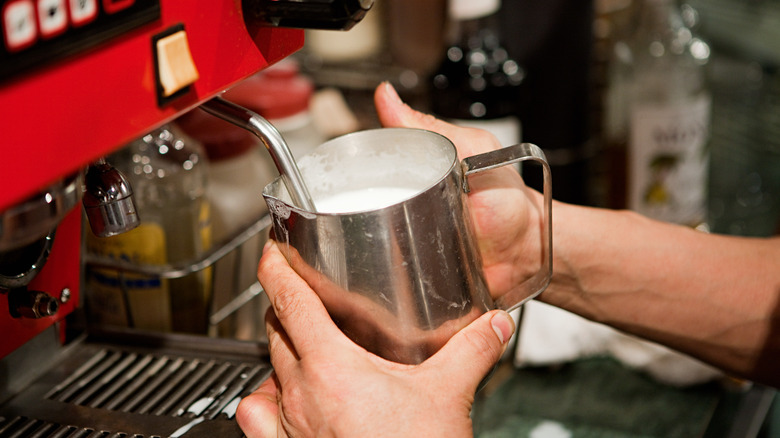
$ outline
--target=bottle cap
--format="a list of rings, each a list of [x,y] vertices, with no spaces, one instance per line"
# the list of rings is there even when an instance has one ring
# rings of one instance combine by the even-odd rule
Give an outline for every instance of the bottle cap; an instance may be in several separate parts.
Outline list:
[[[475,19],[490,15],[498,11],[501,6],[501,0],[449,0],[449,13],[451,18],[458,20],[462,20]]]
[[[307,110],[314,90],[314,84],[309,78],[301,74],[297,63],[293,60],[286,59],[246,79],[229,90],[225,94],[225,98],[251,110],[270,120],[288,117],[299,114]]]
[[[176,125],[188,136],[201,143],[205,151],[207,159],[211,162],[217,162],[242,155],[257,145],[258,141],[254,135],[245,129],[200,110],[196,109],[188,112],[176,119]]]

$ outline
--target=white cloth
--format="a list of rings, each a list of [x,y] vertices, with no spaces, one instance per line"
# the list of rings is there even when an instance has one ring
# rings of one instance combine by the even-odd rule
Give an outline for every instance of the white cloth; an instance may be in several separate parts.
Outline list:
[[[541,302],[532,300],[524,305],[514,362],[517,367],[561,364],[581,358],[600,356],[611,356],[630,368],[639,370],[648,374],[660,382],[676,386],[687,386],[706,382],[721,376],[722,372],[697,360],[658,344],[627,335],[603,324],[596,323],[564,310]]]

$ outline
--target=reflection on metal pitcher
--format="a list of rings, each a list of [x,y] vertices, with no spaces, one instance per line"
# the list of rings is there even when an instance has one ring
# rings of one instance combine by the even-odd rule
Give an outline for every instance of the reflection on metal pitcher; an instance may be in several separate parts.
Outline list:
[[[280,178],[265,187],[263,194],[274,218],[274,230],[283,252],[292,266],[318,294],[334,320],[347,335],[361,346],[390,360],[406,363],[419,363],[434,353],[456,332],[495,305],[487,289],[464,189],[466,174],[488,169],[478,163],[489,163],[490,168],[526,159],[541,161],[549,181],[549,170],[541,152],[533,145],[517,145],[510,155],[504,150],[497,156],[485,154],[484,160],[473,160],[466,166],[459,162],[454,144],[441,135],[417,129],[393,128],[357,132],[329,141],[297,162],[318,212],[306,211],[294,206]],[[541,292],[550,278],[550,190],[545,190],[545,226],[541,271],[526,289],[504,301],[513,301],[504,308],[513,307]],[[328,198],[341,195],[340,206],[329,207]]]

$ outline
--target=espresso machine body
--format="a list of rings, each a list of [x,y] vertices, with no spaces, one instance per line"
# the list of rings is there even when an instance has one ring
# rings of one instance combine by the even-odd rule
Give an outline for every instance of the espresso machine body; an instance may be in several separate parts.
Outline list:
[[[0,0],[0,175],[0,339],[0,436],[242,436],[233,417],[237,401],[270,374],[266,346],[258,343],[177,334],[124,331],[104,333],[89,326],[89,313],[83,310],[83,217],[103,214],[100,231],[108,235],[133,227],[133,205],[124,196],[123,180],[104,168],[103,158],[129,142],[214,98],[231,86],[303,47],[303,27],[349,29],[372,6],[370,1],[211,0],[206,2],[181,0]],[[96,171],[108,185],[89,188]]]

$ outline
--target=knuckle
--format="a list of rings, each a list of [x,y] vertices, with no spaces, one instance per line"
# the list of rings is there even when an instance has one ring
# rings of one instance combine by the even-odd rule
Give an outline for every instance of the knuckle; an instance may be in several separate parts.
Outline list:
[[[472,127],[456,127],[461,131],[456,141],[458,149],[463,157],[471,156],[501,148],[501,144],[493,134],[483,129]]]
[[[476,359],[481,359],[490,363],[494,362],[501,352],[502,347],[500,346],[494,333],[487,334],[480,331],[472,331],[464,332],[465,342],[471,346],[476,354]]]
[[[286,287],[278,290],[274,296],[273,303],[274,310],[278,319],[284,321],[296,314],[304,307],[304,304],[297,293],[295,289]]]
[[[489,146],[485,148],[491,150],[500,148],[500,144],[497,138],[490,132],[482,129],[476,128],[468,128],[472,137],[474,142],[480,144]]]
[[[430,114],[420,112],[416,112],[414,113],[418,120],[417,121],[418,123],[423,125],[424,126],[435,125],[438,121],[438,119],[434,116]]]

